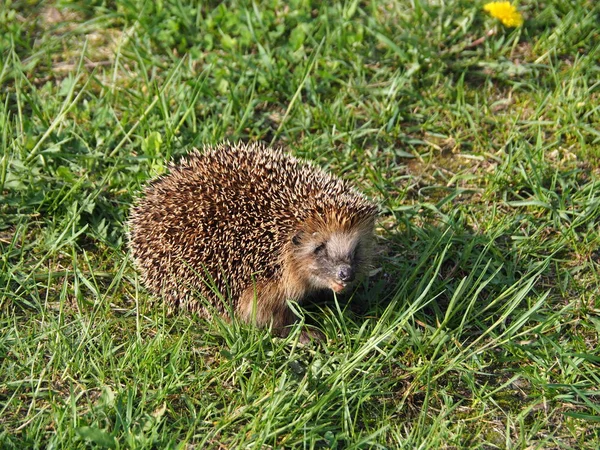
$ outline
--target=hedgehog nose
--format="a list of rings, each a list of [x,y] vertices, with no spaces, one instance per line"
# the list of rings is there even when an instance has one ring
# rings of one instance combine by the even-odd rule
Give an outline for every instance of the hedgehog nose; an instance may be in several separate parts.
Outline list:
[[[352,267],[348,265],[343,265],[345,266],[341,266],[338,270],[338,277],[341,281],[346,282],[350,282],[354,280],[354,271]]]

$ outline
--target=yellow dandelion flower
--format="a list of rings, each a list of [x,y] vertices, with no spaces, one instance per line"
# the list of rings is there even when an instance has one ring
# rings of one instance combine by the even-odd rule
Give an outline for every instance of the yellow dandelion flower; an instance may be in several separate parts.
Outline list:
[[[496,1],[485,4],[483,8],[493,17],[499,19],[506,27],[517,27],[523,25],[523,17],[517,10],[515,6],[511,5],[509,1]]]

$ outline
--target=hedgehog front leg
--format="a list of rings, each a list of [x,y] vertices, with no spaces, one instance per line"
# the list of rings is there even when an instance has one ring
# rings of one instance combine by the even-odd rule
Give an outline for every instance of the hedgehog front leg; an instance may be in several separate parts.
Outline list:
[[[285,294],[279,287],[277,283],[255,283],[253,286],[245,290],[241,296],[237,304],[236,310],[238,317],[248,323],[251,323],[259,327],[265,327],[270,325],[276,330],[286,327],[294,322],[296,318],[287,305]]]
[[[297,319],[287,304],[287,294],[280,289],[280,285],[276,283],[263,283],[252,286],[245,291],[240,298],[236,308],[237,316],[244,321],[259,327],[264,327],[271,326],[274,334],[283,337],[289,335],[290,327]],[[322,340],[324,336],[319,331],[304,329],[301,334],[299,342],[306,343],[314,339]]]

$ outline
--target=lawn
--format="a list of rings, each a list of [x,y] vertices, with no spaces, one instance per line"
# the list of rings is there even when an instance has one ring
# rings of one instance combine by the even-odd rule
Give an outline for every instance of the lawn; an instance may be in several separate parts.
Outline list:
[[[465,0],[318,1],[270,0],[217,2],[117,0],[8,0],[0,6],[0,448],[226,449],[249,448],[598,449],[600,443],[600,3],[595,0],[522,0],[518,5],[524,24],[510,29],[484,11],[484,2]],[[171,314],[145,291],[127,253],[128,210],[144,184],[192,149],[225,141],[263,141],[308,160],[353,183],[381,206],[374,269],[352,295],[302,309],[300,322],[284,340],[243,324],[201,319],[183,311]],[[298,340],[303,321],[319,324],[326,341],[303,346]]]

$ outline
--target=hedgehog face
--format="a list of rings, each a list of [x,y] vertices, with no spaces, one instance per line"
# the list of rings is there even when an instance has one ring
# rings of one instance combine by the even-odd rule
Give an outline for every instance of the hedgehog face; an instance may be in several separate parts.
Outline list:
[[[365,266],[368,262],[368,244],[365,240],[365,233],[355,232],[335,231],[330,233],[316,232],[306,236],[302,233],[296,234],[292,240],[296,255],[296,261],[301,262],[301,271],[304,276],[305,280],[312,289],[330,289],[337,293],[341,293],[349,288],[360,274],[365,271]]]

